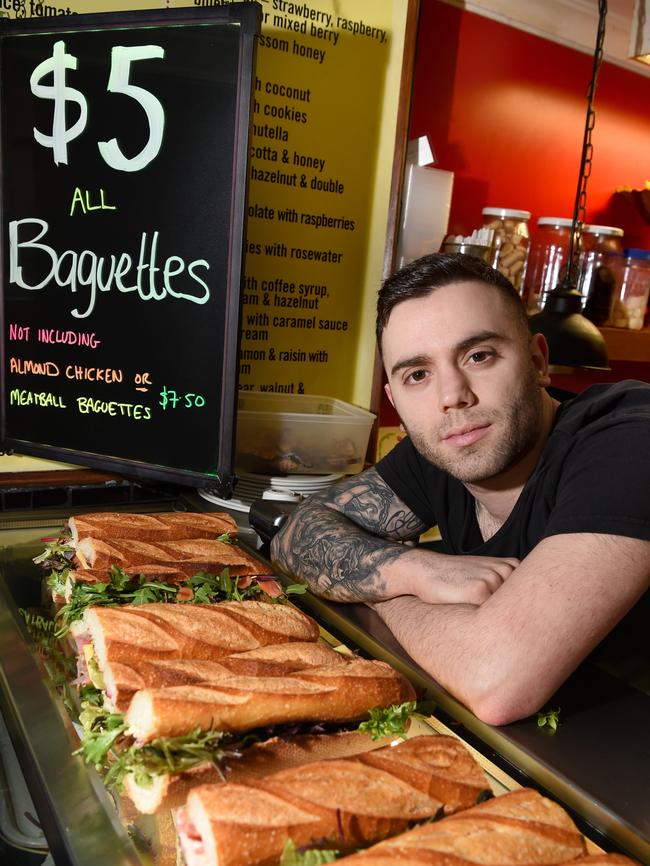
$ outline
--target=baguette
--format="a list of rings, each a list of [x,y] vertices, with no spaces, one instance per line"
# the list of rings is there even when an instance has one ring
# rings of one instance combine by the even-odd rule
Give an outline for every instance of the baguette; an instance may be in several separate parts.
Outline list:
[[[566,812],[559,806],[531,789],[519,789],[443,819],[439,822],[422,825],[396,838],[388,840],[337,862],[349,866],[418,866],[462,866],[466,864],[492,866],[497,863],[501,866],[548,866],[567,863],[585,854],[585,845],[581,835]]]
[[[101,668],[105,689],[105,706],[112,711],[125,712],[135,692],[145,688],[157,688],[219,681],[224,675],[237,674],[248,676],[259,676],[278,677],[293,672],[326,665],[346,665],[347,659],[322,642],[290,642],[261,648],[231,655],[217,661],[194,659],[151,660],[135,658],[125,661],[111,661]]]
[[[190,790],[201,784],[220,784],[225,781],[244,782],[266,775],[320,760],[347,757],[380,748],[389,743],[389,737],[373,741],[368,734],[356,731],[328,734],[297,735],[288,740],[275,737],[260,743],[253,744],[237,754],[227,757],[224,764],[218,768],[213,763],[206,763],[179,774],[163,774],[155,776],[149,785],[139,785],[133,773],[124,778],[125,791],[139,812],[150,814],[183,806]]]
[[[81,538],[89,536],[99,540],[110,541],[115,538],[149,541],[165,541],[201,538],[215,539],[222,534],[236,535],[237,525],[234,519],[227,513],[196,513],[176,512],[149,514],[114,512],[91,512],[70,517],[67,523],[75,546]]]
[[[640,866],[637,862],[624,855],[616,853],[597,852],[599,853],[589,854],[574,860],[570,861],[571,866]]]
[[[123,568],[149,564],[175,564],[179,562],[187,563],[193,570],[192,574],[199,571],[220,572],[225,568],[229,569],[231,575],[251,575],[266,574],[269,569],[237,545],[209,539],[192,539],[157,543],[115,538],[110,543],[89,536],[79,540],[76,547],[79,563],[86,563],[90,569],[108,569],[112,564]]]
[[[136,657],[141,660],[189,658],[207,660],[218,660],[234,653],[256,649],[266,645],[293,642],[315,642],[320,635],[316,622],[293,606],[252,601],[238,602],[224,602],[217,605],[181,605],[158,603],[112,607],[90,607],[85,611],[82,626],[75,630],[77,639],[91,640],[99,669],[103,671],[110,663],[130,660]]]
[[[474,805],[479,793],[489,790],[487,779],[461,743],[453,738],[424,736],[358,756],[312,763],[239,784],[235,783],[196,787],[189,793],[186,810],[181,811],[177,821],[188,866],[192,866],[192,846],[186,843],[198,830],[208,856],[204,862],[217,863],[221,866],[271,866],[278,863],[285,843],[290,837],[299,848],[317,843],[319,847],[349,851],[403,831],[413,822],[436,817],[445,808],[454,809]],[[430,793],[441,773],[440,762],[456,757],[463,765],[470,768],[468,790],[473,787],[474,793],[461,802],[446,804]],[[382,770],[369,759],[380,759],[389,752],[390,760]],[[418,764],[418,786],[409,785],[414,762]],[[424,778],[427,774],[432,778],[431,785]]]
[[[311,721],[329,721],[344,722],[363,718],[369,709],[377,706],[386,707],[416,698],[413,689],[406,679],[383,662],[353,659],[348,664],[317,668],[290,674],[283,678],[227,675],[208,684],[142,690],[135,693],[126,715],[129,732],[140,745],[158,737],[172,737],[186,734],[197,727],[228,732],[240,732],[267,725]]]

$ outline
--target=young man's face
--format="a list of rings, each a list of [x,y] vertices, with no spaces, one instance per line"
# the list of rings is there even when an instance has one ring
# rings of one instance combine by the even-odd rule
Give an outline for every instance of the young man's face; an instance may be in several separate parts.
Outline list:
[[[437,288],[428,296],[400,302],[392,311],[382,336],[382,353],[388,379],[386,391],[414,445],[430,462],[465,483],[477,483],[493,478],[512,466],[535,446],[541,436],[543,421],[541,388],[549,384],[544,338],[527,336],[497,289],[478,282],[463,282]]]

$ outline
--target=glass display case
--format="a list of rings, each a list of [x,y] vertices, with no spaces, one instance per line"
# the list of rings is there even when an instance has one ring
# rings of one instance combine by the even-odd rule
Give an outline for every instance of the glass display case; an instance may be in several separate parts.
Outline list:
[[[432,727],[445,726],[483,756],[482,760],[504,775],[507,785],[529,784],[556,799],[569,810],[587,837],[606,849],[620,850],[650,865],[650,737],[650,697],[641,678],[623,677],[619,667],[586,665],[573,676],[557,696],[562,721],[554,735],[539,727],[535,717],[497,729],[482,723],[441,688],[405,654],[373,612],[366,606],[331,604],[306,593],[296,602],[319,621],[329,635],[366,655],[385,660],[409,677],[421,695],[437,705]],[[70,512],[31,511],[16,520],[7,514],[0,522],[0,707],[33,803],[35,831],[43,837],[24,863],[41,863],[46,854],[42,847],[44,838],[55,866],[163,866],[177,863],[176,836],[170,812],[147,816],[137,814],[130,802],[105,788],[98,774],[73,752],[80,746],[73,714],[63,684],[69,674],[47,647],[52,624],[41,602],[42,572],[31,560],[42,550],[42,538],[56,533]],[[205,502],[188,502],[192,510],[205,510]]]

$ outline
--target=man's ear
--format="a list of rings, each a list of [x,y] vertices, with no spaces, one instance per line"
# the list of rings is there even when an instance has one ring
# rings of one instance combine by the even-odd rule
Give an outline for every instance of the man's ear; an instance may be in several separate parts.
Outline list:
[[[548,387],[551,383],[551,379],[549,373],[549,351],[548,344],[545,337],[540,332],[532,336],[530,345],[531,347],[531,356],[536,370],[537,370],[540,387]]]
[[[391,389],[389,383],[384,383],[384,389],[386,394],[393,408],[396,408]],[[402,433],[407,433],[406,429],[400,420],[399,426]]]

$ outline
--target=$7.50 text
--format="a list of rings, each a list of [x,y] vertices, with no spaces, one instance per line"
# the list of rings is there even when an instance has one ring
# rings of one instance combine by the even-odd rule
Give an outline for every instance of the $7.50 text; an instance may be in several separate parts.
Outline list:
[[[205,406],[206,400],[202,395],[190,392],[183,394],[179,394],[176,390],[170,389],[165,385],[161,390],[159,403],[165,410],[169,406],[174,409],[180,406],[182,408],[201,408]]]

